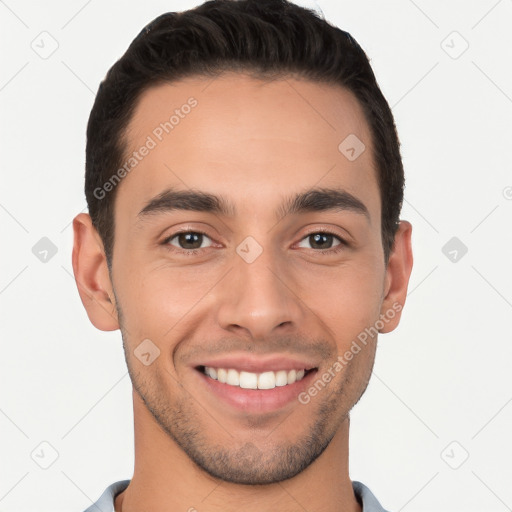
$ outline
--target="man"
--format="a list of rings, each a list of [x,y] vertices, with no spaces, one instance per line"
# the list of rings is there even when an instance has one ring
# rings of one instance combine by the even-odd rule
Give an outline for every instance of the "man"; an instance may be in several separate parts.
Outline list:
[[[389,106],[381,93],[364,52],[350,35],[332,26],[312,12],[282,0],[215,0],[185,12],[164,14],[145,27],[100,85],[88,125],[85,188],[90,212],[74,218],[73,267],[80,295],[92,324],[104,331],[120,329],[133,391],[135,434],[135,466],[132,480],[113,483],[89,510],[144,511],[383,511],[368,487],[350,480],[348,470],[349,412],[364,392],[372,371],[378,334],[392,331],[398,324],[412,267],[411,224],[399,220],[404,182],[398,139]]]

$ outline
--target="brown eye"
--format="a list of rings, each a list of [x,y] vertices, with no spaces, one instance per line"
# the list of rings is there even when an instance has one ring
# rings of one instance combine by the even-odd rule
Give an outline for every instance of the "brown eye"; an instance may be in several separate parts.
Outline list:
[[[315,249],[321,249],[325,250],[334,247],[339,246],[345,242],[338,236],[331,233],[323,232],[318,232],[316,233],[312,233],[307,236],[303,239],[299,245],[300,247],[304,247],[304,245],[300,245],[305,241],[306,241],[310,244],[310,248]],[[333,245],[335,238],[339,242]]]
[[[184,250],[191,250],[200,249],[205,239],[210,240],[211,243],[210,238],[203,233],[197,232],[190,231],[178,233],[170,237],[166,241],[166,243]],[[175,239],[176,243],[172,243]]]

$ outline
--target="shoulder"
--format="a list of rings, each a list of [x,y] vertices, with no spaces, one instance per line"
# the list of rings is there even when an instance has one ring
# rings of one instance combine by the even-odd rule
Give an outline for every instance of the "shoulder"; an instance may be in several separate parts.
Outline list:
[[[352,485],[354,490],[355,495],[362,507],[362,512],[388,512],[382,506],[374,495],[369,488],[362,483],[358,481],[352,481]]]
[[[99,509],[103,512],[114,512],[114,500],[115,496],[125,490],[130,482],[130,480],[122,480],[114,483],[108,486],[104,491],[97,501],[87,508],[84,512],[98,512]]]

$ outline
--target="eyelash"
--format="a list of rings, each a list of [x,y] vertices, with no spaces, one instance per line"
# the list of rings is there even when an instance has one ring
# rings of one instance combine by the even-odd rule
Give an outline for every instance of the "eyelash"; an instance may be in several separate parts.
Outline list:
[[[199,254],[206,248],[190,249],[179,249],[169,243],[174,238],[182,234],[199,234],[211,238],[205,233],[198,230],[187,230],[183,231],[179,231],[171,235],[164,240],[162,244],[167,250],[180,253],[189,256],[194,256]],[[321,249],[310,249],[313,251],[325,255],[329,255],[336,254],[345,249],[349,246],[348,242],[336,234],[327,230],[319,229],[306,234],[299,242],[301,242],[305,239],[313,235],[318,234],[330,235],[337,239],[340,243],[335,247],[323,250]]]

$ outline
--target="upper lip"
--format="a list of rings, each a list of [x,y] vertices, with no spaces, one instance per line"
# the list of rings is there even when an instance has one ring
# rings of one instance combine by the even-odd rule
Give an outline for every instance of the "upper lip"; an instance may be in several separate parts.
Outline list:
[[[268,371],[311,369],[319,367],[315,363],[302,358],[285,355],[276,355],[261,356],[257,357],[253,355],[243,354],[238,355],[234,354],[214,358],[199,362],[195,367],[199,367],[203,366],[208,367],[230,369],[234,369],[238,371],[245,371],[253,373],[262,373]]]

